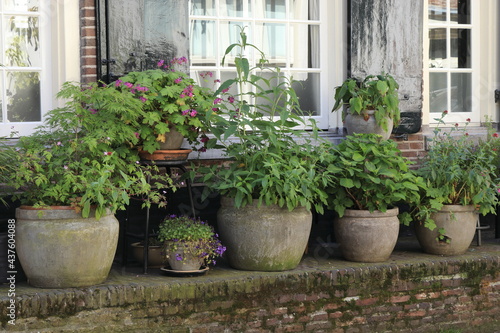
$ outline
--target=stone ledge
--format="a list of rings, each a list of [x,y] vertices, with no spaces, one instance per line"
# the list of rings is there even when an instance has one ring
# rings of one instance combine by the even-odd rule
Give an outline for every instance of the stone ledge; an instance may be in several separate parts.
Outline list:
[[[192,332],[215,332],[227,329],[231,332],[248,331],[253,324],[255,332],[276,332],[297,329],[307,330],[331,329],[364,328],[373,331],[383,329],[396,332],[401,322],[405,323],[404,329],[409,329],[413,320],[446,326],[456,322],[478,325],[489,324],[500,314],[500,244],[498,240],[484,241],[482,247],[472,246],[466,254],[453,257],[442,257],[423,254],[414,243],[401,240],[389,261],[378,264],[353,263],[342,260],[336,248],[324,244],[309,251],[297,269],[285,272],[254,272],[234,270],[222,262],[203,276],[187,277],[170,277],[151,269],[149,275],[141,275],[139,267],[114,268],[105,284],[85,288],[63,289],[38,289],[19,282],[16,286],[16,326],[8,325],[7,308],[11,299],[7,296],[8,285],[1,286],[0,309],[2,328],[8,331],[65,331],[98,332],[104,323],[107,331],[139,331],[145,327],[152,330],[168,327],[183,332],[193,328]],[[481,315],[481,323],[473,323],[474,316],[467,318],[467,314]],[[441,323],[445,314],[449,320]],[[388,327],[387,320],[395,325]]]

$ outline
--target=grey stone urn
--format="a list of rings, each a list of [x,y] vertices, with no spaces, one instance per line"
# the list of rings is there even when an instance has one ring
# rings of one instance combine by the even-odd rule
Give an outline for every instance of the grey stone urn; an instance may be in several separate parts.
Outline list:
[[[424,252],[431,254],[442,255],[457,255],[465,253],[473,241],[479,216],[473,205],[444,205],[441,210],[432,214],[431,217],[437,226],[433,231],[420,224],[415,224],[415,232],[418,240]],[[440,229],[444,229],[444,238],[438,239]]]
[[[256,199],[251,205],[236,209],[233,198],[221,197],[221,206],[217,214],[217,225],[221,240],[227,249],[225,255],[233,268],[244,270],[267,271],[281,271],[294,269],[298,266],[306,249],[312,225],[312,213],[303,207],[297,208],[292,211],[275,205],[269,206],[262,205],[258,207]]]
[[[119,223],[113,214],[102,216],[98,221],[92,213],[89,218],[82,218],[81,214],[66,206],[50,209],[29,209],[30,207],[22,206],[16,209],[16,243],[19,259],[31,286],[46,288],[64,288],[90,286],[104,282],[107,278],[112,265],[118,243]]]
[[[334,230],[337,241],[340,243],[340,249],[343,256],[346,260],[358,262],[382,262],[388,260],[396,244],[398,238],[400,222],[398,218],[399,208],[393,208],[383,212],[377,211],[371,212],[367,210],[354,210],[346,209],[344,216],[334,221]]]
[[[365,110],[362,115],[355,114],[351,114],[349,110],[347,110],[344,123],[348,134],[351,135],[355,133],[372,133],[381,135],[385,140],[389,139],[393,128],[393,118],[387,118],[388,124],[386,132],[381,126],[377,124],[374,115],[375,110]]]

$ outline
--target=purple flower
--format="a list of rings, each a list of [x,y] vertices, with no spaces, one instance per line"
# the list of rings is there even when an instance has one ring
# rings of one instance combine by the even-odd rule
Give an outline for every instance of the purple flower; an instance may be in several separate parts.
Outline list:
[[[92,114],[96,114],[98,111],[95,109],[91,109],[93,108],[89,109],[90,113]]]
[[[195,117],[197,115],[197,111],[195,110],[191,110],[190,116],[193,117]]]
[[[147,98],[146,98],[142,96],[138,98],[143,102],[143,103],[147,101]]]
[[[159,62],[158,60],[157,66],[159,67],[163,66],[165,61],[164,60],[160,60]]]
[[[183,111],[182,112],[183,117],[184,116],[188,114],[189,112],[189,110],[185,110]]]
[[[176,79],[173,81],[177,84],[181,82],[182,82],[182,77],[180,77]]]

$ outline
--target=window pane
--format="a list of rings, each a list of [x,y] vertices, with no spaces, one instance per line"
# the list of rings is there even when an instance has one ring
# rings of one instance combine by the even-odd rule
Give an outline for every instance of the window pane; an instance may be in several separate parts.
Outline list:
[[[450,68],[471,68],[470,43],[470,29],[450,29],[451,39],[451,61]]]
[[[319,0],[291,0],[290,16],[292,19],[303,20],[319,20]]]
[[[40,85],[39,73],[33,72],[7,72],[7,117],[10,122],[16,122],[41,121]]]
[[[472,75],[471,73],[451,73],[451,112],[472,112],[472,87],[471,83]]]
[[[447,73],[429,73],[430,83],[430,112],[440,113],[446,110],[448,110],[448,106],[447,102],[448,98],[447,89]]]
[[[6,63],[11,66],[26,67],[40,67],[41,65],[39,47],[39,39],[38,18],[31,16],[10,16],[5,21],[4,30],[6,34],[6,50],[5,48]]]
[[[4,6],[5,4],[4,10],[22,11],[26,11],[37,12],[39,7],[39,0],[4,0]]]
[[[264,0],[264,8],[261,9],[262,11],[259,10],[259,4],[262,0],[256,2],[257,17],[262,17],[270,19],[286,19],[286,0]]]
[[[320,73],[294,73],[293,78],[296,82],[293,83],[292,86],[296,92],[299,99],[300,106],[303,111],[309,115],[314,116],[319,115],[320,105],[320,93],[321,89],[320,82]]]
[[[0,123],[3,122],[3,104],[4,106],[3,99],[3,93],[4,89],[3,78],[3,74],[0,70]]]
[[[446,20],[446,11],[447,7],[446,4],[447,0],[429,0],[428,13],[428,15],[430,23],[434,23],[447,21]]]
[[[211,16],[215,16],[215,0],[191,0],[191,4],[190,13],[192,15],[200,15]]]
[[[265,54],[269,63],[268,65],[272,67],[285,67],[286,65],[287,46],[286,39],[286,24],[270,23],[263,23],[262,25],[256,26],[256,43],[261,44],[261,49]]]
[[[319,31],[319,26],[315,25],[299,24],[292,24],[289,31],[293,49],[292,55],[290,58],[290,67],[299,68],[320,68],[320,54]]]
[[[448,68],[447,56],[446,37],[446,28],[434,28],[429,30],[429,68]]]
[[[468,0],[453,0],[449,2],[451,7],[450,10],[450,19],[451,23],[466,24],[470,24],[471,22],[470,7],[470,1]]]
[[[219,7],[219,13],[221,16],[236,17],[251,17],[251,0],[221,0]]]
[[[246,23],[234,21],[230,21],[228,22],[220,22],[219,25],[220,29],[219,34],[219,41],[218,41],[221,54],[224,55],[227,47],[232,44],[239,42],[240,38],[240,28],[249,25]],[[234,65],[234,57],[238,56],[239,48],[235,47],[232,51],[230,56],[226,57],[226,61],[225,65]],[[250,29],[244,29],[247,36],[247,41],[252,44],[252,34]],[[249,57],[251,56],[247,55]]]
[[[211,66],[215,65],[217,61],[216,56],[216,47],[217,45],[215,33],[215,21],[197,20],[193,20],[191,23],[191,27],[190,32],[191,36],[190,40],[191,40],[190,50],[191,54],[191,61],[193,66],[200,65],[207,65]]]

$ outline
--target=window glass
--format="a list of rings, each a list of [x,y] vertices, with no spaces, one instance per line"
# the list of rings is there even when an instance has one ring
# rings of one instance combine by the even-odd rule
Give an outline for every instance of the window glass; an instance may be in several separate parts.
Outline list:
[[[0,50],[0,136],[9,135],[11,129],[18,132],[19,128],[33,129],[36,124],[25,127],[22,123],[38,122],[42,121],[41,84],[41,74],[43,70],[41,48],[40,10],[41,0],[0,0],[0,39],[1,43]],[[22,130],[18,133],[22,135],[29,134]]]
[[[472,65],[472,32],[470,0],[428,0],[429,14],[428,28],[429,44],[429,58],[428,62],[429,72],[429,98],[430,112],[442,112],[446,110],[450,113],[472,113]],[[454,119],[452,115],[447,119]]]
[[[211,1],[191,0],[190,7],[191,72],[194,77],[199,77],[199,73],[210,71],[214,77],[224,81],[229,78],[234,78],[235,74],[230,68],[234,66],[234,58],[239,51],[236,47],[225,60],[224,67],[221,63],[226,48],[239,40],[240,27],[245,27],[248,42],[255,45],[264,52],[270,67],[279,67],[284,75],[298,81],[294,86],[301,98],[302,107],[314,115],[322,118],[327,127],[330,110],[324,107],[322,100],[328,101],[331,91],[321,79],[329,73],[321,67],[326,65],[326,61],[321,61],[320,39],[325,36],[326,24],[320,18],[321,8],[326,8],[327,0],[215,0]],[[249,59],[252,68],[258,61],[259,54],[250,48],[245,56]],[[214,12],[218,13],[219,17],[208,17]]]

